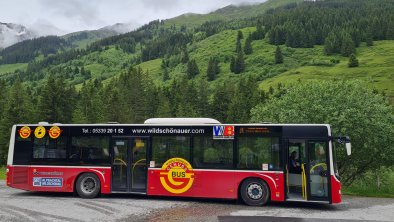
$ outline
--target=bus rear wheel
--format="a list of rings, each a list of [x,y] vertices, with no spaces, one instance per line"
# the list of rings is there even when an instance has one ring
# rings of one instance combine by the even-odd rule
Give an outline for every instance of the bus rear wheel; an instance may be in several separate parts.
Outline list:
[[[81,198],[85,198],[89,199],[97,197],[100,192],[101,186],[99,178],[93,173],[85,173],[81,175],[80,175],[77,180],[75,186],[76,184],[76,190],[78,194]]]
[[[243,200],[245,204],[252,206],[262,206],[266,204],[269,200],[270,194],[268,186],[263,180],[255,178],[249,178],[244,181],[241,186],[240,192],[242,199]]]

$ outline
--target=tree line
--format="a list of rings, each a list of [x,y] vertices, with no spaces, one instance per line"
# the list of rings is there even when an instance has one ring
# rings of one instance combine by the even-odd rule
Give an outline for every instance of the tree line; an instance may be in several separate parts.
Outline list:
[[[394,40],[394,1],[390,0],[375,1],[361,0],[349,0],[345,1],[333,0],[323,1],[305,2],[298,4],[293,4],[275,9],[269,10],[268,13],[259,17],[267,33],[268,40],[271,44],[280,45],[284,44],[289,47],[298,48],[309,48],[315,45],[324,45],[326,54],[340,53],[344,56],[350,56],[360,44],[361,42],[365,42],[370,46],[374,40]]]
[[[67,123],[103,123],[108,122],[131,123],[142,123],[145,119],[153,117],[212,117],[224,122],[248,122],[250,118],[250,109],[270,95],[259,89],[257,81],[251,78],[243,78],[239,81],[230,81],[208,88],[208,79],[203,77],[190,80],[186,77],[174,80],[163,86],[156,86],[148,73],[143,71],[139,68],[131,68],[112,79],[105,85],[97,79],[85,82],[79,90],[66,82],[64,77],[53,74],[49,75],[41,86],[33,87],[23,83],[20,79],[16,79],[12,85],[1,79],[0,83],[0,129],[2,133],[0,137],[0,149],[1,163],[4,163],[8,147],[11,125],[18,123],[36,123],[40,121]],[[77,67],[74,71],[82,72]]]
[[[34,39],[27,40],[17,43],[2,50],[0,50],[0,64],[4,64],[25,63],[30,62],[36,58],[37,56],[42,55],[45,57],[51,54],[56,54],[57,52],[65,50],[65,48],[71,45],[65,40],[59,37],[55,36],[47,36],[45,37],[41,37]]]

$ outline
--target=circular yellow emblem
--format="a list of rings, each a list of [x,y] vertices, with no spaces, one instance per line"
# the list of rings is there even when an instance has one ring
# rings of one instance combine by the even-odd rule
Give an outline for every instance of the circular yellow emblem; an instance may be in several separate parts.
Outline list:
[[[184,159],[180,158],[173,158],[166,161],[162,166],[160,173],[160,181],[163,187],[169,192],[175,194],[180,194],[185,192],[190,189],[193,183],[194,179],[194,175],[192,167],[190,163]]]
[[[18,131],[21,138],[25,139],[29,137],[32,131],[28,126],[24,126],[19,130]]]
[[[53,139],[55,139],[59,137],[62,131],[58,126],[55,126],[51,127],[49,131],[48,130],[49,136]]]
[[[43,138],[45,136],[46,132],[44,127],[43,126],[39,126],[35,129],[34,133],[35,137],[39,139]]]

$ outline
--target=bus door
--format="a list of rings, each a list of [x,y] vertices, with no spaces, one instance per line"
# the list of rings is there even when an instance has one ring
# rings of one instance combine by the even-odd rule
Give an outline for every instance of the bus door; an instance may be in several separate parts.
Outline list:
[[[328,141],[313,141],[309,140],[308,143],[307,161],[304,165],[305,174],[307,183],[306,184],[306,188],[308,200],[324,201],[329,201],[329,168]]]
[[[146,193],[147,169],[146,161],[147,155],[148,141],[149,141],[147,137],[112,137],[112,153],[113,151],[112,160],[112,191],[125,192],[137,192]]]
[[[286,167],[287,187],[287,200],[303,200],[328,201],[329,193],[328,181],[329,175],[328,166],[328,156],[327,141],[316,141],[300,139],[289,139],[287,143],[287,163]]]
[[[306,144],[305,146],[306,141],[302,139],[289,139],[287,142],[287,146],[288,148],[286,153],[287,157],[286,173],[287,183],[287,199],[301,200],[305,198],[305,192],[306,190],[303,182],[304,176],[302,169],[303,163],[305,163],[307,159],[306,156]]]

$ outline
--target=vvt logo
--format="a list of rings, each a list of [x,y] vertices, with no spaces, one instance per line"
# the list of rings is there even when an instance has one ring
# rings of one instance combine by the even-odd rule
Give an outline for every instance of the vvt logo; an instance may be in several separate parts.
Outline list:
[[[213,138],[216,139],[234,139],[234,126],[213,126]]]

